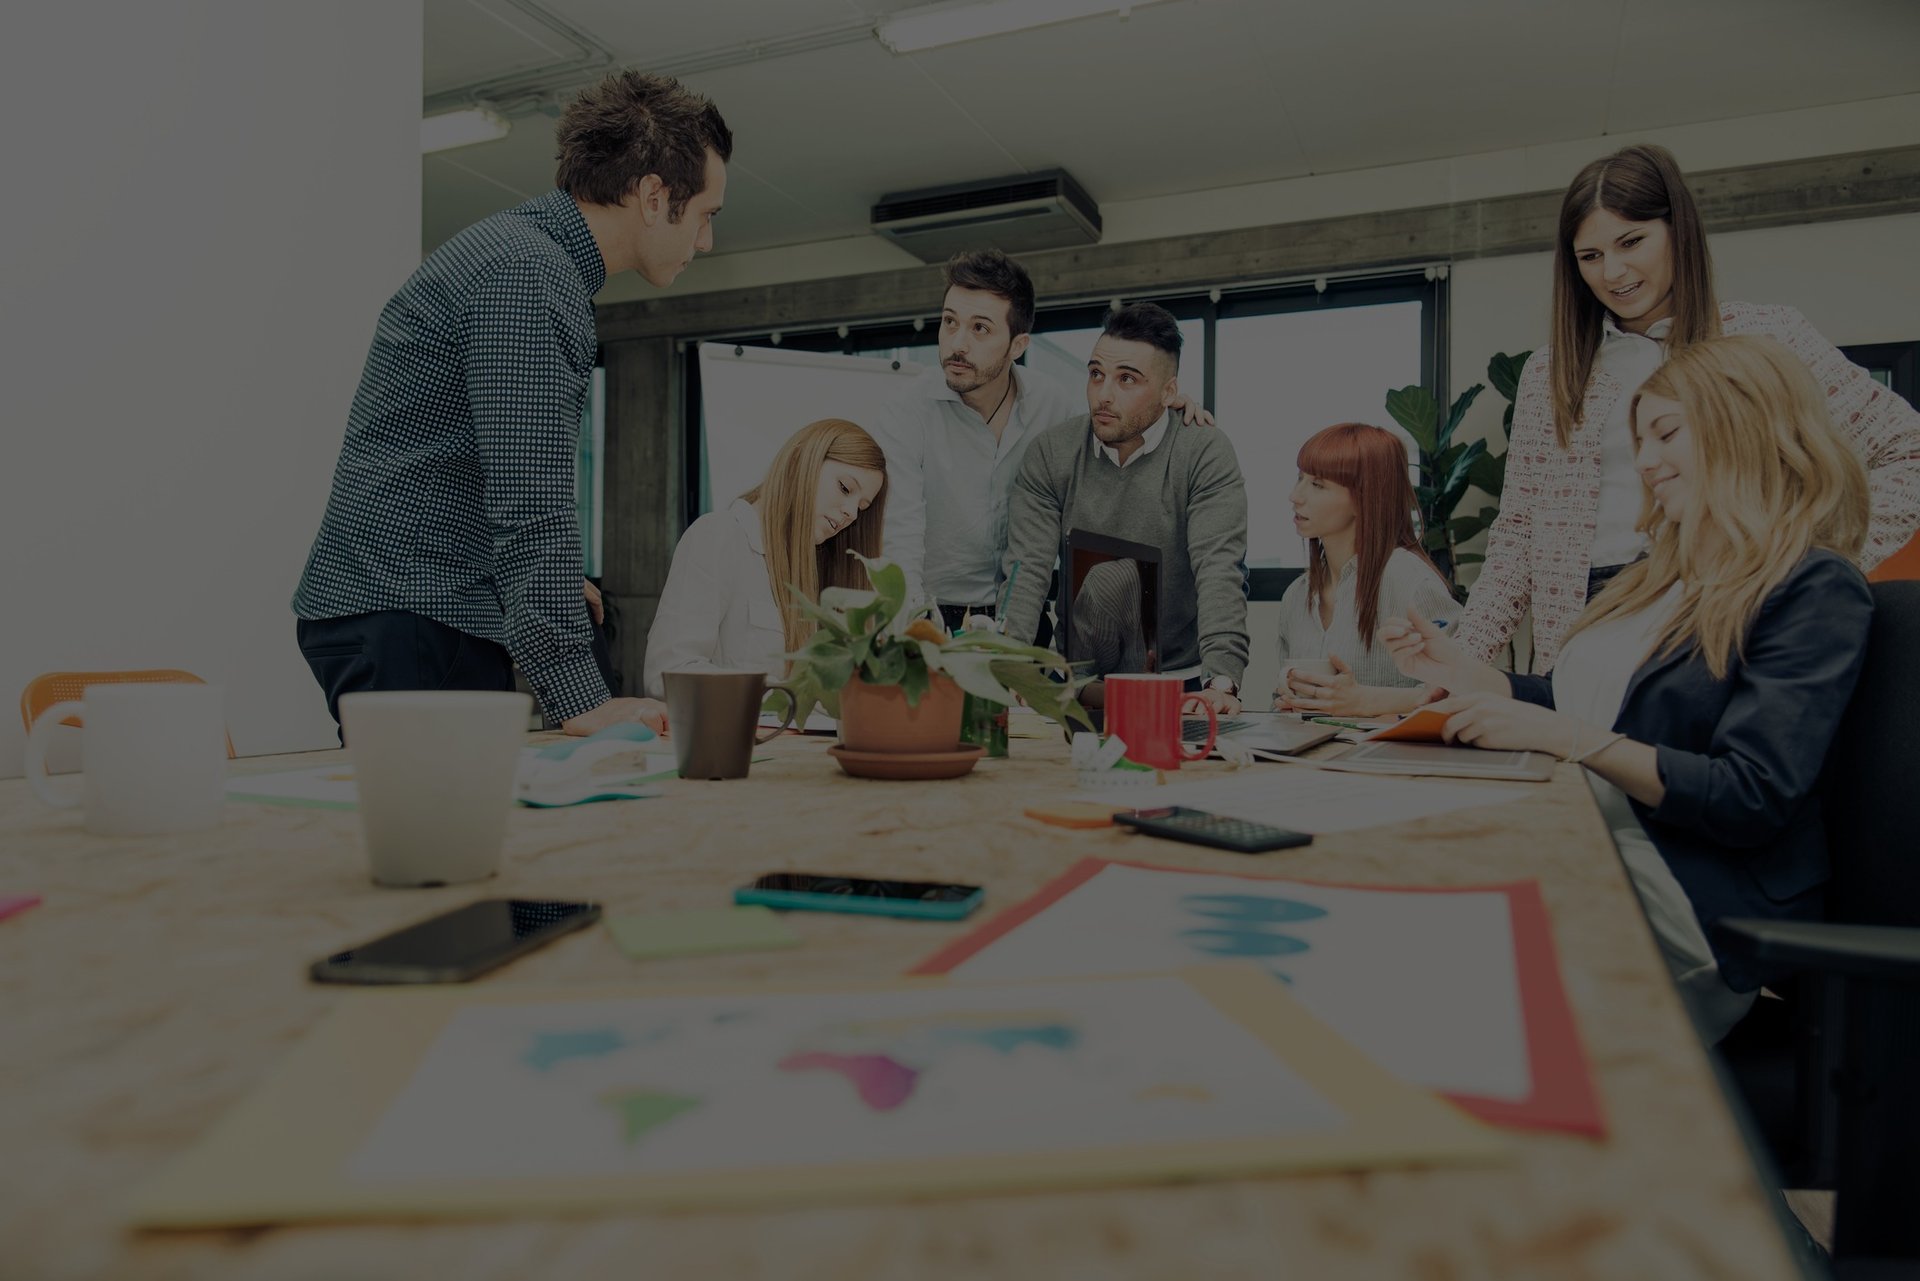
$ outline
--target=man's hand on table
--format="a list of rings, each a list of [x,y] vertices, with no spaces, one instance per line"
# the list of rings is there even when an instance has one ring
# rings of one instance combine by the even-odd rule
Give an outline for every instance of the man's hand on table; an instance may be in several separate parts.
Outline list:
[[[561,727],[565,733],[575,736],[589,736],[612,725],[624,722],[641,722],[663,736],[668,733],[667,707],[660,701],[648,698],[633,698],[624,697],[611,699],[595,708],[565,721]]]
[[[1195,695],[1208,704],[1219,717],[1229,717],[1237,715],[1242,711],[1242,703],[1236,695],[1220,688],[1202,688]]]

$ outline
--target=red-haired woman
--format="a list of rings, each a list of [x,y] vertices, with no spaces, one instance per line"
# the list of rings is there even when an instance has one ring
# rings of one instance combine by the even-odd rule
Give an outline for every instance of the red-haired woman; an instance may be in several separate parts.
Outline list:
[[[1399,438],[1379,427],[1352,423],[1331,426],[1306,441],[1297,457],[1299,476],[1290,496],[1296,530],[1308,540],[1308,569],[1282,596],[1278,637],[1281,682],[1274,695],[1275,709],[1375,717],[1411,710],[1424,700],[1425,690],[1401,673],[1375,633],[1377,622],[1406,617],[1408,609],[1444,626],[1461,611],[1439,571],[1420,548],[1413,521],[1415,502],[1406,450]],[[1333,669],[1316,671],[1293,665],[1304,662]]]
[[[1920,414],[1849,361],[1792,307],[1717,302],[1702,221],[1673,156],[1658,146],[1636,144],[1591,163],[1574,178],[1561,204],[1554,256],[1552,347],[1535,353],[1520,377],[1500,515],[1490,534],[1485,562],[1458,628],[1457,642],[1478,660],[1488,661],[1505,645],[1523,614],[1531,610],[1535,673],[1548,672],[1576,619],[1602,584],[1645,552],[1648,536],[1639,525],[1643,488],[1634,470],[1629,405],[1639,386],[1677,350],[1720,334],[1751,334],[1779,340],[1807,367],[1824,393],[1831,423],[1868,468],[1872,518],[1859,564],[1868,570],[1904,545],[1920,522]]]

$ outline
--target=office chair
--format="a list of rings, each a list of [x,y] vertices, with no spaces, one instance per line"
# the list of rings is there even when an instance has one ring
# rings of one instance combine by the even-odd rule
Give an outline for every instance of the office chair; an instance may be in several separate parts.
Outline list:
[[[24,728],[29,732],[40,715],[59,702],[83,699],[85,687],[92,685],[127,683],[170,683],[205,684],[204,680],[192,673],[177,668],[102,672],[52,672],[42,674],[28,683],[21,695],[21,711]],[[81,718],[69,716],[61,722],[66,726],[81,727]],[[229,733],[227,739],[227,755],[230,760],[237,757]]]
[[[1831,864],[1826,923],[1726,919],[1715,925],[1725,948],[1741,958],[1796,970],[1788,1000],[1756,1002],[1756,1012],[1722,1042],[1721,1053],[1788,1187],[1831,1188],[1837,1193],[1833,1248],[1837,1276],[1920,1276],[1920,852],[1920,652],[1920,581],[1894,581],[1874,585],[1875,611],[1862,675],[1830,755],[1827,812]]]

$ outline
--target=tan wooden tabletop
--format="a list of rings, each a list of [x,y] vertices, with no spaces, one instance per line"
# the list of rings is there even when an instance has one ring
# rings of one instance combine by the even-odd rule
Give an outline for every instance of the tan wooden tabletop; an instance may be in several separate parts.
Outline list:
[[[1087,856],[1144,858],[1149,838],[1042,826],[1021,811],[1073,788],[1062,744],[1032,738],[952,783],[868,783],[844,777],[817,739],[784,738],[745,782],[670,782],[662,799],[513,813],[501,875],[478,885],[396,892],[371,885],[354,812],[232,803],[219,830],[188,836],[113,840],[86,835],[76,812],[43,809],[20,780],[0,783],[0,893],[41,893],[45,903],[0,925],[0,1278],[354,1279],[833,1278],[1180,1277],[1259,1278],[1787,1278],[1796,1272],[1704,1053],[1690,1030],[1585,785],[1571,766],[1517,802],[1336,835],[1262,860],[1153,840],[1153,863],[1370,884],[1447,885],[1538,879],[1551,914],[1566,986],[1602,1094],[1608,1137],[1511,1132],[1513,1159],[1500,1167],[1395,1171],[787,1210],[138,1234],[123,1227],[126,1196],[256,1085],[320,1017],[355,992],[307,982],[309,961],[475,897],[512,896],[596,899],[611,913],[723,906],[755,874],[780,868],[966,881],[987,887],[986,913],[965,925],[791,913],[801,949],[631,963],[601,929],[566,939],[481,980],[500,987],[890,977]],[[244,773],[326,764],[329,753],[237,762]]]

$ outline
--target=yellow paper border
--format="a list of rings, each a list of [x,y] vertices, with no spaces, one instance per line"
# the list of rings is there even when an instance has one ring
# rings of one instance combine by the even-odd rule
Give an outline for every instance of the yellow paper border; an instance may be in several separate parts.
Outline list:
[[[1325,1027],[1265,972],[1245,962],[1187,968],[1174,972],[1229,1018],[1246,1028],[1350,1120],[1343,1130],[1289,1138],[1089,1148],[1068,1152],[666,1175],[633,1175],[365,1185],[341,1173],[457,1009],[478,1004],[596,1001],[634,997],[872,992],[957,987],[1007,991],[1031,986],[1129,981],[1112,977],[955,984],[939,978],[848,984],[630,988],[562,992],[510,987],[363,994],[333,1011],[259,1088],[233,1109],[195,1146],[138,1192],[131,1211],[135,1227],[189,1229],[310,1221],[464,1217],[617,1209],[707,1209],[1164,1182],[1297,1171],[1486,1161],[1503,1151],[1496,1136],[1437,1098],[1399,1081]]]

